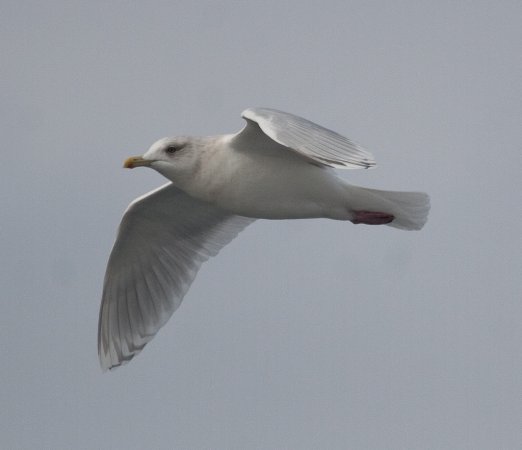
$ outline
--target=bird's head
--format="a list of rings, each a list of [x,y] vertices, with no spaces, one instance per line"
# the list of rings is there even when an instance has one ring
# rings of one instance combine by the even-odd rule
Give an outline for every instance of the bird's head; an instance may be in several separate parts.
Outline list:
[[[173,137],[163,138],[157,141],[150,147],[148,151],[141,156],[130,157],[124,161],[124,168],[147,167],[151,167],[175,183],[181,181],[188,176],[197,172],[200,156],[200,151],[197,139],[181,136],[183,137]]]

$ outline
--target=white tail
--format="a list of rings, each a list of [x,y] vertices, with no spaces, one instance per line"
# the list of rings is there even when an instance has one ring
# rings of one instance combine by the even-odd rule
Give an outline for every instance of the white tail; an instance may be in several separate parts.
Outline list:
[[[377,211],[394,215],[394,220],[386,225],[396,228],[407,230],[420,230],[426,222],[430,208],[430,198],[426,193],[418,192],[384,191],[359,187],[350,185],[350,206],[355,210]]]

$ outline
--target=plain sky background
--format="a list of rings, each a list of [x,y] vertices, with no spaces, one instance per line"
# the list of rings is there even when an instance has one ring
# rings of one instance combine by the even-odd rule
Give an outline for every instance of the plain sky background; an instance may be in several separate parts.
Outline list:
[[[38,2],[0,1],[0,124],[1,130],[0,221],[0,449],[522,449],[522,197],[522,3],[518,1],[304,1]],[[141,354],[129,364],[113,372],[101,373],[96,352],[98,310],[105,266],[122,213],[132,199],[165,182],[152,170],[125,171],[120,167],[127,156],[143,153],[156,138],[179,134],[209,135],[237,131],[244,125],[239,113],[249,106],[267,106],[299,114],[364,144],[379,162],[375,171],[344,171],[345,179],[374,188],[427,191],[433,199],[430,220],[420,233],[323,220],[255,222],[217,256],[204,265],[179,310]]]

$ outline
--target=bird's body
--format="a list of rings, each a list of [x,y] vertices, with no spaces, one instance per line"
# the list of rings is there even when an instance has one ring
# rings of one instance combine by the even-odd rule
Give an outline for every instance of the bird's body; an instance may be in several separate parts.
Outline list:
[[[167,171],[163,174],[172,181],[174,185],[193,197],[219,206],[231,213],[253,218],[276,219],[289,219],[327,217],[346,220],[350,218],[348,203],[346,197],[346,184],[332,171],[310,163],[297,155],[282,149],[280,144],[267,140],[266,145],[245,151],[238,145],[234,143],[234,134],[199,140],[201,158],[197,169],[192,177],[181,178]]]
[[[101,366],[108,369],[132,359],[155,334],[179,305],[202,262],[214,255],[242,229],[255,219],[278,219],[325,218],[377,225],[383,224],[402,229],[420,229],[425,223],[429,209],[429,198],[425,193],[380,191],[351,185],[339,177],[332,168],[369,168],[375,164],[372,155],[348,139],[299,117],[274,110],[258,108],[243,111],[247,125],[240,133],[202,138],[182,137],[160,139],[141,157],[128,158],[124,167],[150,166],[172,182],[134,201],[125,214],[108,264],[100,313],[98,344]]]

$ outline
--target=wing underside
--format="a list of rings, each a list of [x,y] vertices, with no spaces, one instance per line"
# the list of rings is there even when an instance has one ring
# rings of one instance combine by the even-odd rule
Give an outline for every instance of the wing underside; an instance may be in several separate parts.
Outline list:
[[[103,369],[119,366],[133,358],[154,336],[178,307],[202,263],[216,254],[254,219],[232,215],[212,205],[193,199],[170,183],[135,200],[127,209],[120,225],[117,238],[110,256],[106,272],[99,317],[98,350],[101,365]]]

